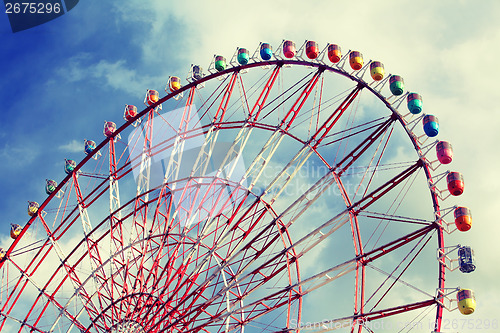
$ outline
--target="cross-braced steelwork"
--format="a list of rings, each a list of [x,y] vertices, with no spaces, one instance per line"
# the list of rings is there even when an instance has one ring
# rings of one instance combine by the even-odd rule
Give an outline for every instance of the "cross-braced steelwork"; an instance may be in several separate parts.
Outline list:
[[[443,306],[434,290],[444,290],[444,259],[435,260],[435,248],[445,248],[438,196],[433,189],[430,163],[420,148],[424,140],[413,124],[413,115],[402,111],[401,98],[394,98],[385,83],[371,80],[363,67],[359,72],[349,70],[345,56],[335,65],[326,64],[326,47],[316,59],[306,60],[302,50],[296,57],[284,51],[264,60],[237,52],[227,68],[223,57],[216,56],[210,68],[212,74],[202,75],[200,66],[192,65],[190,83],[180,86],[178,77],[170,78],[166,96],[155,99],[155,90],[148,90],[145,110],[126,118],[126,123],[114,131],[105,132],[106,138],[74,168],[28,222],[1,260],[0,328],[7,332],[150,332],[322,332],[340,329],[352,332],[373,331],[370,323],[400,317],[411,320],[420,309],[435,307],[437,332],[440,326]],[[438,283],[427,275],[430,270],[438,273]]]

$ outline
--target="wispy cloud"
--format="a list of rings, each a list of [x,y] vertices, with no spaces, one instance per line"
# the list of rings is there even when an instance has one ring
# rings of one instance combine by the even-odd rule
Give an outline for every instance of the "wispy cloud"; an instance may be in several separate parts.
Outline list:
[[[6,168],[11,169],[21,166],[25,167],[32,163],[39,154],[40,152],[27,146],[12,146],[6,143],[3,148],[0,149],[0,155],[1,165]]]
[[[68,144],[60,145],[58,148],[59,151],[74,153],[83,151],[83,142],[82,142],[75,140],[73,140],[67,143]]]
[[[94,80],[99,81],[100,85],[134,95],[141,94],[145,91],[146,87],[150,87],[152,82],[161,81],[165,80],[163,76],[153,77],[146,75],[141,75],[134,69],[123,59],[115,61],[101,60],[97,60],[92,56],[87,53],[80,53],[67,60],[65,66],[58,71],[59,75],[63,77],[69,82],[88,82]]]

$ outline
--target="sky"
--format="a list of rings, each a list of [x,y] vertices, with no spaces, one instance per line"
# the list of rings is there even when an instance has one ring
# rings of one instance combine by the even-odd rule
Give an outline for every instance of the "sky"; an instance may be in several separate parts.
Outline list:
[[[441,128],[439,137],[453,143],[455,155],[452,167],[465,175],[466,189],[459,203],[471,207],[474,227],[467,233],[455,233],[446,238],[449,244],[471,245],[475,251],[478,268],[474,273],[449,279],[475,290],[478,306],[473,318],[477,321],[499,319],[500,297],[498,256],[500,227],[495,218],[500,199],[500,182],[496,181],[500,159],[496,142],[500,141],[497,79],[500,73],[495,63],[500,50],[500,2],[493,0],[476,1],[458,0],[388,1],[255,1],[245,3],[215,0],[207,1],[123,0],[118,1],[82,1],[68,13],[52,21],[25,31],[12,34],[6,14],[0,14],[0,107],[3,116],[0,122],[0,186],[3,190],[0,202],[0,234],[7,236],[11,224],[27,222],[26,205],[27,200],[43,201],[45,178],[62,179],[64,158],[82,159],[81,142],[85,138],[101,141],[103,120],[121,122],[124,104],[141,104],[146,89],[162,90],[169,75],[185,77],[191,64],[198,63],[206,67],[215,53],[231,57],[236,47],[256,48],[261,41],[277,46],[284,39],[294,40],[299,44],[308,39],[317,40],[322,46],[329,42],[340,44],[343,48],[360,50],[367,58],[381,60],[391,72],[403,75],[406,84],[423,95],[426,111],[439,117]],[[445,319],[462,318],[456,312],[445,312]]]

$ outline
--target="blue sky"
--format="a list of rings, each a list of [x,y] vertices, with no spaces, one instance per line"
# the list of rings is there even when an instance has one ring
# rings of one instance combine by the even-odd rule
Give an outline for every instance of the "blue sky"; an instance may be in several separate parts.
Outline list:
[[[141,104],[146,89],[162,90],[169,75],[185,77],[191,63],[198,63],[206,68],[215,52],[230,57],[238,45],[254,50],[261,40],[278,46],[282,39],[293,39],[299,44],[309,38],[321,43],[334,42],[346,49],[359,49],[368,58],[380,60],[393,72],[402,75],[406,83],[424,96],[425,110],[438,116],[441,124],[440,138],[452,141],[456,156],[452,166],[465,175],[466,191],[456,203],[471,207],[474,219],[473,229],[465,234],[453,233],[446,242],[471,245],[475,249],[479,268],[470,276],[458,276],[458,272],[451,273],[449,282],[475,288],[479,307],[474,319],[498,319],[500,288],[496,280],[500,271],[497,264],[499,224],[495,222],[500,196],[497,167],[500,162],[497,143],[500,139],[497,80],[499,72],[496,65],[500,42],[500,2],[494,0],[476,1],[388,1],[368,2],[318,1],[305,3],[300,1],[250,2],[243,4],[227,1],[160,1],[123,0],[119,1],[82,1],[66,15],[40,26],[13,35],[6,15],[0,15],[0,107],[3,116],[0,125],[0,186],[3,190],[0,202],[0,234],[7,235],[11,223],[23,224],[27,220],[26,205],[27,200],[43,201],[45,178],[62,179],[64,158],[82,159],[81,144],[84,138],[101,142],[103,120],[111,120],[121,124],[124,104]],[[456,313],[444,313],[449,318],[460,318]]]

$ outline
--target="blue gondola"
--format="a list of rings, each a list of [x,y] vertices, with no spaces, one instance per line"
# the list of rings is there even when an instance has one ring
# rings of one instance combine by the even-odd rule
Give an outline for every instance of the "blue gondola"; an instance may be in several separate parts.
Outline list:
[[[462,246],[458,249],[459,265],[459,270],[464,273],[468,273],[473,272],[476,268],[475,262],[474,251],[468,246]]]
[[[85,146],[84,150],[87,155],[92,153],[95,148],[96,148],[97,144],[92,140],[85,140],[84,146]]]
[[[271,45],[267,43],[262,43],[260,49],[260,55],[262,59],[266,61],[271,59],[272,55],[273,54]]]
[[[425,134],[430,137],[434,137],[438,135],[439,131],[439,122],[437,117],[433,115],[425,115],[423,119],[423,126]]]

